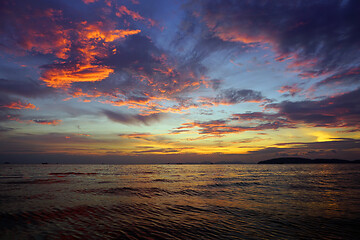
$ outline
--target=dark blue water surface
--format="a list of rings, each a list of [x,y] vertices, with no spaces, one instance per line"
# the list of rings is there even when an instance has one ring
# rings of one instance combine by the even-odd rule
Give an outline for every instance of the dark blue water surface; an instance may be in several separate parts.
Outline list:
[[[0,166],[0,239],[360,239],[360,164],[317,164],[315,165],[4,165]]]

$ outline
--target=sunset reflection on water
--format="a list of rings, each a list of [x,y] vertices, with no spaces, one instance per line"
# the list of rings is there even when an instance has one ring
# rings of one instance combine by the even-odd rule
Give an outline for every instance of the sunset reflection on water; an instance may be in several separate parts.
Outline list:
[[[10,165],[0,169],[1,197],[0,239],[22,238],[59,239],[69,237],[77,239],[141,239],[145,238],[156,239],[244,239],[266,239],[271,238],[282,239],[295,238],[318,239],[340,238],[349,239],[359,235],[359,231],[355,226],[359,225],[360,207],[360,188],[358,184],[360,177],[360,166],[351,164],[343,165],[321,164],[317,165],[45,165]]]

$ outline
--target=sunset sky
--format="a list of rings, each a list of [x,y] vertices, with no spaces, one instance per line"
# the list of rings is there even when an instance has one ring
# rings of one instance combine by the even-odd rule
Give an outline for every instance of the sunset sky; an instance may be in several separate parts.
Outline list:
[[[42,0],[30,1],[6,0],[0,2],[0,155],[1,161],[18,162],[80,163],[85,162],[143,163],[240,161],[250,163],[275,157],[294,156],[314,158],[339,158],[351,160],[360,159],[360,0],[316,0],[310,1],[268,0],[201,1],[159,0]]]

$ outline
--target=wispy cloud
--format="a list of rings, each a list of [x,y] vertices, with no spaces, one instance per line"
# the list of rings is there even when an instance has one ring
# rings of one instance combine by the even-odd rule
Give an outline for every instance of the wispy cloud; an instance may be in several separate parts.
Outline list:
[[[55,126],[60,124],[63,121],[61,120],[57,120],[59,119],[53,120],[48,120],[38,119],[40,120],[35,119],[34,121],[33,119],[33,122],[38,124],[45,125],[51,125]]]
[[[198,154],[218,152],[210,157],[231,153],[252,154],[256,156],[296,154],[334,155],[345,152],[352,156],[360,128],[359,120],[360,32],[359,1],[353,0],[342,1],[332,0],[304,1],[271,0],[253,1],[206,1],[188,0],[183,5],[175,1],[151,2],[147,1],[83,0],[72,2],[40,0],[34,1],[15,0],[2,2],[0,9],[0,113],[2,150],[11,152],[36,153],[85,153],[124,156],[140,156],[173,157],[183,154],[195,160]],[[320,145],[310,142],[315,140],[333,142]],[[307,128],[317,128],[313,132],[324,137],[309,134]],[[112,127],[120,126],[122,132],[113,132]],[[294,136],[293,142],[287,142],[289,134]],[[99,129],[102,124],[109,127]],[[63,133],[53,133],[57,129]],[[186,155],[190,151],[194,156]]]
[[[165,117],[165,116],[166,115],[157,113],[148,115],[132,114],[128,114],[120,112],[116,112],[108,110],[103,110],[102,112],[109,120],[120,123],[128,125],[138,125],[142,124],[146,125],[150,125],[151,123],[158,122]]]
[[[20,110],[18,109],[39,109],[37,108],[36,107],[36,106],[30,103],[25,102],[21,102],[19,99],[19,101],[8,103],[10,104],[3,105],[1,106],[0,104],[0,108],[16,109]]]
[[[318,127],[324,127],[335,128],[339,127],[356,128],[360,127],[358,120],[360,116],[359,101],[360,88],[355,90],[342,94],[329,97],[322,100],[314,101],[309,100],[293,102],[291,101],[287,101],[267,105],[265,108],[277,110],[279,115],[295,123],[302,123]]]
[[[359,61],[359,25],[357,24],[359,17],[355,9],[359,9],[359,1],[348,1],[344,4],[338,1],[295,2],[283,0],[275,4],[271,1],[252,2],[242,1],[223,2],[211,1],[198,2],[201,10],[199,12],[201,17],[205,22],[209,30],[222,40],[226,42],[238,42],[246,44],[270,44],[278,55],[277,61],[289,61],[289,67],[299,70],[302,76],[317,76],[346,68]],[[320,10],[324,15],[319,15]]]
[[[255,91],[250,89],[235,89],[231,88],[229,89],[221,90],[219,94],[215,97],[204,97],[199,100],[202,102],[217,105],[232,105],[244,102],[253,102],[257,103],[266,102],[270,101],[270,100],[264,97],[259,91]]]

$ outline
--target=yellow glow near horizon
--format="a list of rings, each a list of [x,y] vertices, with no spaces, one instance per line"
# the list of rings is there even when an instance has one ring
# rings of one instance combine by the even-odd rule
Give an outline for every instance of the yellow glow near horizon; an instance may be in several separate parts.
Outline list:
[[[313,133],[311,135],[315,136],[317,138],[316,141],[321,142],[327,141],[331,141],[335,136],[331,135],[329,132],[321,131],[317,131],[315,132],[311,132]]]

